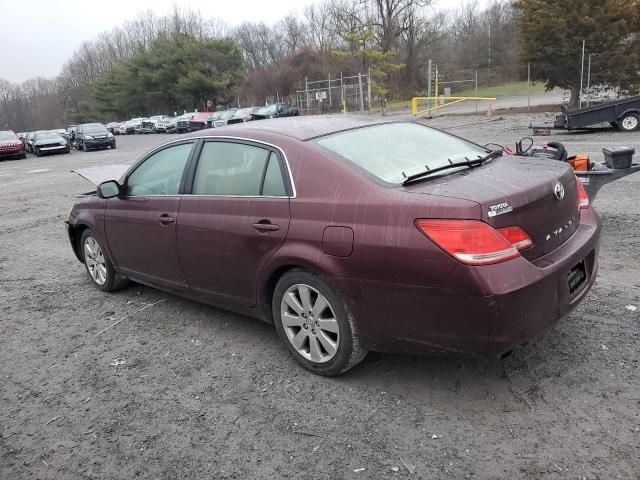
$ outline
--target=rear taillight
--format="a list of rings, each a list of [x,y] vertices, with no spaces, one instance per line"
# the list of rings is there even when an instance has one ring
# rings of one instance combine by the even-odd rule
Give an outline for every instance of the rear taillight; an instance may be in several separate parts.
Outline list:
[[[589,206],[589,199],[587,194],[579,178],[577,176],[576,178],[577,200],[579,209],[587,209]]]
[[[521,229],[517,227],[507,227],[499,231],[484,222],[473,220],[433,220],[424,219],[416,221],[416,227],[447,253],[463,263],[473,265],[482,265],[499,263],[520,256],[519,251],[531,247],[533,243],[527,234]]]
[[[497,231],[509,241],[518,251],[522,251],[531,248],[533,245],[533,241],[525,231],[519,227],[515,226],[511,226],[497,229]]]

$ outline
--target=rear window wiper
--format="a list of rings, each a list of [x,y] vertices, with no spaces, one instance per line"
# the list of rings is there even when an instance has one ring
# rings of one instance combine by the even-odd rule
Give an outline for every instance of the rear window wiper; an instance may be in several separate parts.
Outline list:
[[[473,168],[474,167],[480,165],[486,161],[502,155],[502,151],[493,151],[484,156],[474,159],[467,159],[462,162],[452,162],[450,159],[448,164],[439,167],[430,169],[429,167],[425,165],[425,170],[412,175],[408,176],[403,172],[402,173],[405,178],[401,184],[404,186],[428,177],[433,174],[452,168],[465,167]]]

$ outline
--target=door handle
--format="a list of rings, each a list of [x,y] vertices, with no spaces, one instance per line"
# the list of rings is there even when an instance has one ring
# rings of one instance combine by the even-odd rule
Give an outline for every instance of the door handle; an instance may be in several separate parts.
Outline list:
[[[167,214],[163,214],[158,217],[158,220],[161,224],[166,225],[174,222],[174,218],[170,216]]]
[[[273,223],[266,221],[268,222],[261,222],[252,224],[252,228],[260,232],[274,231],[278,231],[280,227],[276,224],[271,224]]]

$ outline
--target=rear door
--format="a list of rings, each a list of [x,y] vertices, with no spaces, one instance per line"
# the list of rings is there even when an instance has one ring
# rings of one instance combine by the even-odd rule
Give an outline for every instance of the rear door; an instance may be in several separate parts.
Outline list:
[[[187,280],[192,291],[217,303],[231,303],[244,306],[255,306],[257,281],[260,270],[267,260],[284,242],[289,226],[289,197],[292,192],[285,160],[280,152],[266,145],[227,140],[213,139],[204,142],[197,162],[194,166],[187,185],[192,185],[191,194],[185,194],[181,202],[177,225],[177,239],[181,263]]]
[[[138,165],[128,176],[125,183],[126,194],[122,197],[109,199],[107,204],[105,226],[109,248],[118,267],[127,275],[134,279],[179,290],[186,290],[186,281],[179,262],[176,241],[176,221],[186,174],[186,169],[194,141],[187,141],[177,144],[172,144],[153,153]]]

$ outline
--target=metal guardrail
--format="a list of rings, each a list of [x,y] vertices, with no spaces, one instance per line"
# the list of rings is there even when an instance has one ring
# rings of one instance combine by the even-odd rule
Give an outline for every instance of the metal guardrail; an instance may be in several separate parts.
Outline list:
[[[495,101],[496,97],[472,97],[437,96],[433,97],[412,97],[412,114],[414,116],[425,113],[433,112],[437,113],[440,108],[443,108],[453,104],[460,103],[466,101]],[[427,100],[431,103],[433,102],[434,106],[428,108],[423,110],[418,111],[418,102]],[[440,106],[440,100],[444,99],[444,103]]]

